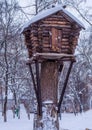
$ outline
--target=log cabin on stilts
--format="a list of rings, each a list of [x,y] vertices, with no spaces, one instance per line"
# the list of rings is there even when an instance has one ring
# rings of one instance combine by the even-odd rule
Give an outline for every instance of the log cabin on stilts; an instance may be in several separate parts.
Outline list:
[[[40,130],[40,128],[43,130],[59,130],[58,115],[59,112],[60,114],[60,109],[67,84],[68,80],[72,67],[73,63],[75,62],[75,58],[74,54],[77,43],[78,45],[78,40],[81,29],[85,29],[82,23],[74,16],[72,14],[62,7],[58,5],[58,6],[48,9],[45,10],[41,12],[36,15],[26,24],[25,25],[22,32],[24,34],[25,38],[25,43],[28,50],[29,58],[28,65],[29,65],[33,83],[36,96],[38,105],[38,108],[37,115],[35,123],[34,130]],[[58,74],[60,69],[62,74],[62,69],[65,61],[71,62],[70,63],[70,65],[68,69],[64,85],[62,89],[61,95],[59,101],[58,98]],[[36,81],[35,78],[32,68],[32,64],[36,65],[35,66],[36,74]]]

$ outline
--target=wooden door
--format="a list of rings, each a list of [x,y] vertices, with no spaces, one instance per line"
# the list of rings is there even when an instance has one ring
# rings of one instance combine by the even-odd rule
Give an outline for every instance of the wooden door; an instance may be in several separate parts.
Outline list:
[[[55,52],[60,52],[61,50],[61,46],[62,34],[62,30],[61,29],[53,28],[52,29],[52,50]]]

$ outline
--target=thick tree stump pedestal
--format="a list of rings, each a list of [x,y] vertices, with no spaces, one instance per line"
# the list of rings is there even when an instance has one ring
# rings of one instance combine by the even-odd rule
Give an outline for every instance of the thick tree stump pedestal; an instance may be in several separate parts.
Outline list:
[[[41,87],[41,92],[42,108],[42,116],[36,115],[34,121],[34,130],[59,130],[58,114],[57,111],[57,103],[58,81],[58,63],[55,61],[44,61],[41,65],[40,79]]]
[[[38,116],[40,115],[35,115],[34,122],[34,130],[59,130],[59,123],[57,113],[56,106],[54,104],[50,103],[44,103],[42,110],[42,117]]]

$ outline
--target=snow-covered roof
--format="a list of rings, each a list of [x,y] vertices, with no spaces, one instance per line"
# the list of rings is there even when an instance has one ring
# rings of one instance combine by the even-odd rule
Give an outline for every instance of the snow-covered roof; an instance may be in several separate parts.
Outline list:
[[[50,15],[55,13],[59,11],[63,11],[63,12],[77,23],[81,28],[85,29],[84,25],[80,22],[82,21],[79,21],[76,17],[66,10],[60,5],[56,5],[58,6],[48,9],[47,9],[43,11],[32,17],[32,19],[24,25],[22,30],[23,30],[28,27],[33,23],[38,21],[48,16],[50,16]]]

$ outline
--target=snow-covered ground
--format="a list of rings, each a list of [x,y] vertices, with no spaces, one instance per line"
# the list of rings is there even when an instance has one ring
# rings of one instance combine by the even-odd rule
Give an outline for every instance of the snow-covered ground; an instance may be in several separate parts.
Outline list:
[[[27,116],[26,112],[23,106],[21,106],[20,109],[20,119],[17,118],[17,115],[14,119],[13,116],[13,115],[12,111],[9,110],[7,114],[8,114],[7,121],[6,123],[3,122],[3,118],[1,118],[1,112],[0,115],[0,129],[3,130],[33,130],[33,114],[31,114],[31,119],[29,120]]]
[[[60,126],[63,130],[64,127],[64,129],[73,130],[85,130],[87,128],[92,129],[92,110],[89,111],[81,114],[76,115],[76,116],[73,114],[65,114],[67,113],[62,114],[62,116],[60,122]],[[22,105],[20,110],[22,111],[20,111],[21,113],[20,119],[19,120],[16,116],[14,120],[13,117],[12,111],[8,111],[8,121],[5,123],[4,124],[3,119],[0,112],[0,129],[3,130],[33,130],[33,114],[31,114],[31,119],[29,120],[27,116],[26,112],[23,106]]]
[[[90,128],[88,129],[92,130],[92,110],[90,110],[84,113],[79,114],[75,116],[74,114],[63,114],[62,116],[62,120],[61,118],[60,124],[61,128],[64,128],[70,130],[85,130],[86,128]]]

